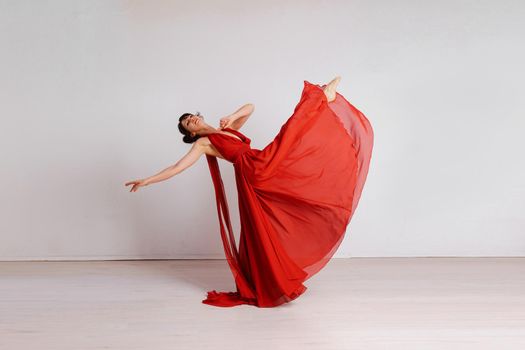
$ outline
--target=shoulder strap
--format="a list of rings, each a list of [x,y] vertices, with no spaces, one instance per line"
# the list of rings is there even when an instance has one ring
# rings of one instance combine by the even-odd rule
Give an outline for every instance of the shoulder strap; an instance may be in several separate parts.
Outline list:
[[[220,232],[226,258],[236,282],[237,288],[243,291],[243,294],[254,297],[253,292],[248,284],[247,279],[240,267],[239,256],[231,224],[227,200],[224,190],[224,187],[217,159],[215,156],[206,155],[215,191],[217,208],[220,226]],[[224,226],[223,217],[226,224],[227,232]]]
[[[242,133],[237,130],[230,128],[226,128],[223,130],[228,130],[232,132],[238,136],[241,137],[242,140],[245,140],[246,138],[246,136],[242,134]]]

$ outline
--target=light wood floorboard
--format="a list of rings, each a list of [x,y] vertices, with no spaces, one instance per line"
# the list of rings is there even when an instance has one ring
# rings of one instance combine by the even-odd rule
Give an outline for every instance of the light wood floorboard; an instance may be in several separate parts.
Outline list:
[[[200,303],[207,290],[233,291],[234,284],[225,260],[88,261],[40,262],[0,262],[0,349],[60,350],[121,349],[175,350],[190,349],[272,349],[364,349],[368,350],[381,349],[425,350],[430,349],[493,349],[502,350],[525,349],[525,258],[352,258],[332,260],[318,275],[304,283],[309,288],[299,299],[277,308],[258,308],[246,305],[230,308],[217,308]]]

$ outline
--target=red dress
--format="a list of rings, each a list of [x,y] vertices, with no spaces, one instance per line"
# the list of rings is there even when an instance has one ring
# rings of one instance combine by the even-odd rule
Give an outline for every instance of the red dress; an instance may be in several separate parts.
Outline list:
[[[250,139],[237,130],[227,128],[226,130],[239,136],[242,140],[220,133],[208,134],[209,140],[224,157],[234,165],[240,217],[240,232],[238,249],[232,229],[226,197],[216,157],[206,155],[215,190],[222,242],[227,260],[235,281],[236,292],[225,292],[209,291],[203,303],[216,306],[232,306],[246,304],[262,307],[273,307],[295,299],[308,289],[303,283],[325,266],[337,249],[344,237],[347,226],[357,206],[368,171],[373,143],[373,131],[366,117],[338,93],[334,101],[328,102],[321,86],[312,84],[305,80],[301,98],[292,115],[281,128],[274,140],[261,150],[250,148]]]

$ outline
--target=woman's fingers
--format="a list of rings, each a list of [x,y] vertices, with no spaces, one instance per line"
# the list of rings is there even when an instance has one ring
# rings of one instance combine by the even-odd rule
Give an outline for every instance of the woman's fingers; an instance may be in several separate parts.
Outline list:
[[[231,117],[224,117],[220,119],[220,128],[223,129],[229,127],[231,123]]]
[[[126,183],[125,186],[132,185],[133,185],[130,190],[130,192],[136,192],[141,185],[142,181],[140,180],[134,180],[136,181],[131,181]]]

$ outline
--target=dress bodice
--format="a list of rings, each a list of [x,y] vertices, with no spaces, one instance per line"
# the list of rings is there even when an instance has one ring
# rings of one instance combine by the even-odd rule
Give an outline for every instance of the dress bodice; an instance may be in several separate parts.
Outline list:
[[[207,135],[210,141],[220,154],[227,160],[235,164],[242,154],[251,149],[250,142],[251,144],[251,139],[247,137],[243,134],[237,130],[229,128],[224,128],[223,130],[230,132],[238,136],[241,140],[235,137],[217,132],[218,133],[212,133]]]

